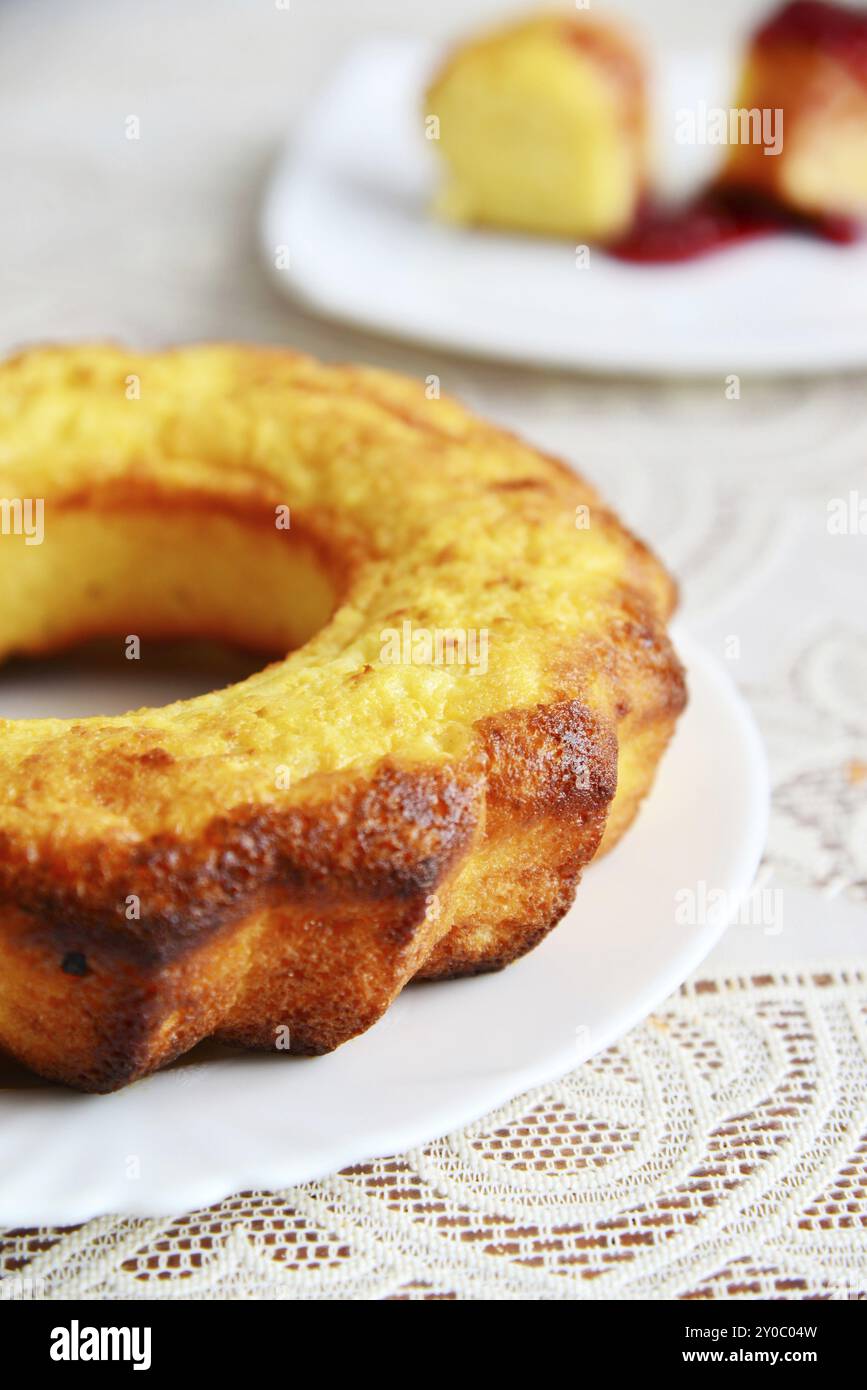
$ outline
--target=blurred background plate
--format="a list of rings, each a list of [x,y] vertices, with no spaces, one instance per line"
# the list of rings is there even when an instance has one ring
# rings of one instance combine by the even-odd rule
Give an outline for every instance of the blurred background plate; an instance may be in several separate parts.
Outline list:
[[[749,892],[764,842],[769,802],[763,749],[751,717],[728,677],[700,647],[676,633],[677,646],[689,672],[690,700],[653,791],[633,828],[611,855],[589,869],[570,914],[537,950],[503,973],[407,989],[375,1027],[330,1055],[316,1059],[237,1051],[204,1043],[172,1067],[110,1096],[84,1096],[51,1084],[4,1060],[0,1064],[0,1224],[72,1224],[106,1212],[146,1216],[167,1215],[210,1204],[232,1193],[255,1188],[277,1189],[436,1138],[534,1086],[559,1077],[619,1038],[671,993],[708,953],[726,925],[698,911],[692,923],[677,921],[678,892],[722,890],[732,910]]]
[[[432,147],[423,138],[423,92],[440,50],[420,40],[383,40],[366,42],[338,69],[275,171],[260,220],[263,253],[281,287],[320,315],[394,336],[479,356],[553,366],[621,372],[695,374],[815,372],[867,366],[867,246],[836,246],[806,237],[777,235],[681,265],[641,267],[618,263],[592,248],[588,267],[579,270],[571,243],[443,226],[428,213],[437,173]],[[674,53],[660,56],[655,77],[654,117],[658,185],[684,194],[706,177],[718,149],[678,146],[673,137],[677,108],[694,105],[697,92],[711,106],[731,103],[733,52],[722,47],[716,55]]]

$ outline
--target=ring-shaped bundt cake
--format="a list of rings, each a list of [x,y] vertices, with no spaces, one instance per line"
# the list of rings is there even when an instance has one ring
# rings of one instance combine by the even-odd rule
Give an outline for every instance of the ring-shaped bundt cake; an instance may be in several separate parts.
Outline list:
[[[147,356],[99,346],[34,350],[0,366],[0,655],[52,652],[99,635],[118,636],[119,659],[156,638],[206,635],[285,657],[239,684],[190,700],[118,717],[0,721],[0,1045],[38,1072],[85,1089],[109,1090],[151,1072],[208,1036],[253,1047],[324,1053],[374,1023],[407,982],[497,969],[533,947],[568,908],[584,864],[621,835],[646,792],[684,700],[683,674],[664,631],[675,593],[663,568],[570,470],[412,381],[381,371],[323,365],[287,352],[212,345]]]

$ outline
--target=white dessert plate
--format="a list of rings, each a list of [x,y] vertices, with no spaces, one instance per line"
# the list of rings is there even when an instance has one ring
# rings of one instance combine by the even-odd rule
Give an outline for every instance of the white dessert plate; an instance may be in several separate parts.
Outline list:
[[[360,47],[337,72],[275,170],[265,201],[260,228],[263,254],[279,286],[322,316],[397,337],[482,357],[601,371],[703,375],[829,371],[867,366],[867,245],[837,246],[806,237],[779,235],[723,250],[683,265],[634,266],[618,262],[591,248],[588,264],[579,269],[574,246],[565,241],[447,227],[430,216],[430,198],[438,173],[431,145],[422,135],[423,91],[438,53],[415,40],[377,40]],[[719,147],[678,145],[675,136],[678,110],[729,104],[733,86],[731,54],[662,55],[656,66],[654,110],[659,185],[681,193],[701,183],[720,154]]]
[[[725,927],[724,916],[697,911],[690,926],[678,921],[678,894],[694,890],[699,910],[713,889],[722,890],[731,914],[750,889],[765,839],[768,789],[763,748],[750,715],[725,672],[700,648],[681,634],[676,641],[689,673],[690,702],[649,799],[633,829],[611,855],[588,870],[569,915],[535,952],[498,975],[408,988],[378,1026],[327,1057],[311,1059],[236,1051],[204,1044],[171,1068],[109,1096],[84,1096],[41,1080],[8,1061],[0,1062],[0,1225],[67,1224],[102,1214],[167,1215],[204,1206],[239,1190],[282,1188],[372,1157],[405,1150],[471,1121],[529,1088],[556,1078],[617,1039],[671,993],[705,956]],[[12,710],[4,698],[0,715],[20,714],[25,692],[18,687]]]

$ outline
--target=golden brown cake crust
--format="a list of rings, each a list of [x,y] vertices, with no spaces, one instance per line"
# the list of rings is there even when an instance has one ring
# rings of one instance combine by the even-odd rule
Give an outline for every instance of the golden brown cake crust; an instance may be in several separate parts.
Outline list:
[[[293,354],[224,346],[145,356],[106,347],[42,350],[0,366],[0,494],[45,499],[45,543],[26,549],[16,535],[0,538],[0,654],[54,650],[99,633],[177,636],[208,632],[256,649],[291,648],[290,655],[237,686],[163,709],[85,720],[0,721],[0,772],[7,790],[0,814],[0,1044],[38,1072],[85,1089],[110,1090],[165,1065],[204,1037],[307,1054],[328,1051],[373,1024],[409,980],[495,970],[534,946],[567,910],[584,865],[622,833],[645,795],[685,697],[682,671],[664,632],[675,590],[661,567],[570,470],[399,376],[320,364]],[[385,660],[383,639],[407,624],[420,632],[490,633],[486,662]],[[291,505],[291,531],[275,532],[274,513]]]

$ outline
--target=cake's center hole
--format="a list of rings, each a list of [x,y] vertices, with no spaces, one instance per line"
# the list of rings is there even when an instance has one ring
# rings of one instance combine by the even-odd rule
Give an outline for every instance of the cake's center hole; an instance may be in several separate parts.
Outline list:
[[[189,698],[239,681],[303,644],[327,622],[337,603],[337,589],[318,550],[299,528],[278,529],[272,508],[264,507],[253,515],[214,506],[101,506],[91,503],[45,510],[44,535],[39,544],[27,545],[16,535],[0,536],[0,705],[3,718],[78,717],[121,713]]]
[[[90,642],[44,658],[12,658],[0,668],[0,718],[81,718],[93,715],[123,714],[141,707],[155,708],[229,686],[255,673],[270,659],[277,659],[282,653],[256,655],[226,644],[205,640],[182,641],[142,640],[138,656],[129,655],[130,640],[120,636]]]

